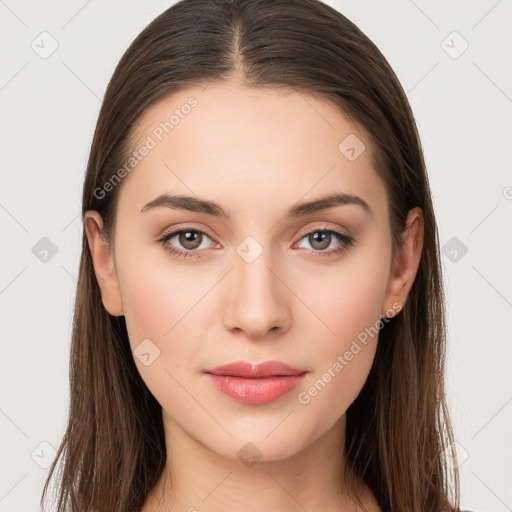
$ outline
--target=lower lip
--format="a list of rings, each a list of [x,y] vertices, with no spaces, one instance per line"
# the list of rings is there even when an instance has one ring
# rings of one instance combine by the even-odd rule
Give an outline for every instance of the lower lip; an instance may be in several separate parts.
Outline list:
[[[262,378],[247,378],[231,376],[207,374],[212,384],[220,391],[237,401],[248,404],[264,404],[272,402],[278,399],[298,386],[305,376],[306,373],[290,376],[278,376]]]

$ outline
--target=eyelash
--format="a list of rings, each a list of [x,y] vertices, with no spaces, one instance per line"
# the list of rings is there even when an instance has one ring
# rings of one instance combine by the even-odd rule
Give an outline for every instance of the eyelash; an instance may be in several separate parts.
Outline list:
[[[178,235],[184,232],[191,232],[203,234],[211,238],[206,232],[192,227],[185,227],[165,234],[157,240],[166,251],[179,258],[196,257],[203,257],[198,250],[181,250],[169,244],[168,241]],[[310,255],[314,256],[327,257],[340,253],[346,250],[355,243],[355,239],[354,238],[336,230],[325,228],[316,228],[304,234],[300,239],[300,240],[314,233],[329,233],[333,234],[341,244],[339,247],[328,251],[308,250]]]

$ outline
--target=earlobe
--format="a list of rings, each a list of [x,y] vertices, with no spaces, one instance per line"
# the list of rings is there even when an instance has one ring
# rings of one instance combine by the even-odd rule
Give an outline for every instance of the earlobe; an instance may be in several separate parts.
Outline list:
[[[382,307],[383,317],[391,317],[399,313],[406,301],[409,292],[415,279],[423,250],[424,222],[422,210],[418,207],[409,211],[406,223],[406,227],[402,235],[402,243],[396,250],[393,261],[387,289]]]
[[[96,211],[90,210],[85,213],[84,220],[84,225],[96,277],[99,286],[101,291],[102,301],[106,310],[113,316],[124,316],[119,285],[114,263],[114,256],[110,246],[102,237],[102,233],[103,221],[101,215]]]

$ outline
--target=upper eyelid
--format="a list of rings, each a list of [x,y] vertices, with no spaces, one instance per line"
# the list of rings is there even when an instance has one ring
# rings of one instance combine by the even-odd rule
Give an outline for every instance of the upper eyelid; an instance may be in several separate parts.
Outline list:
[[[334,227],[323,224],[319,224],[319,225],[311,227],[304,231],[301,231],[302,234],[301,237],[317,231],[331,231],[335,232],[340,233],[348,237],[351,237],[350,233],[348,229],[344,227],[341,229],[337,227]]]
[[[177,235],[183,232],[190,231],[198,232],[199,233],[204,234],[214,241],[215,241],[215,237],[211,236],[207,231],[203,229],[189,226],[180,227],[175,229],[171,229],[168,231],[164,231],[162,235],[158,239],[168,238],[172,238]]]

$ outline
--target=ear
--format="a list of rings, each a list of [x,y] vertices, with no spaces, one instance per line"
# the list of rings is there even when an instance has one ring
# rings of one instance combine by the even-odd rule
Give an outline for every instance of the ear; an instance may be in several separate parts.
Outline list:
[[[110,246],[102,236],[103,221],[101,216],[97,211],[89,210],[84,214],[84,225],[96,277],[99,286],[101,291],[103,305],[108,312],[114,316],[124,316],[119,285],[115,268],[113,252]]]
[[[424,232],[424,222],[422,210],[418,207],[409,211],[404,232],[402,234],[402,239],[403,243],[397,247],[394,256],[386,293],[382,307],[382,315],[385,317],[392,317],[399,313],[405,303],[406,299],[415,279],[421,258],[423,248]]]

